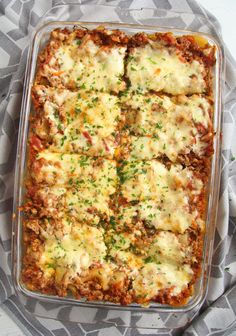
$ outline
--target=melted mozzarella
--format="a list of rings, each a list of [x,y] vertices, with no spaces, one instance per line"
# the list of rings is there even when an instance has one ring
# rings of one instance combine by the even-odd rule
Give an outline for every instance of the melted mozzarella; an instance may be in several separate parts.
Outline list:
[[[67,87],[71,85],[88,90],[97,90],[107,92],[113,91],[118,92],[125,88],[125,84],[121,78],[124,73],[124,60],[126,49],[125,47],[120,47],[116,46],[108,48],[102,48],[98,46],[91,40],[85,41],[79,46],[74,43],[67,45],[61,45],[52,58],[49,65],[44,65],[44,72],[51,83],[55,85],[59,83]]]
[[[167,231],[163,231],[156,234],[150,243],[143,246],[141,251],[136,246],[136,252],[138,251],[142,253],[134,254],[131,250],[131,243],[135,244],[135,237],[134,233],[128,234],[114,234],[112,243],[109,249],[109,252],[115,262],[119,265],[126,265],[127,274],[134,279],[133,284],[135,295],[149,299],[157,295],[160,290],[170,288],[170,295],[178,295],[188,284],[192,277],[193,273],[189,265],[187,264],[188,258],[192,255],[191,246],[188,246],[188,235],[176,235]]]
[[[164,154],[173,162],[177,161],[178,154],[189,154],[191,151],[195,153],[200,156],[204,155],[205,149],[207,144],[201,141],[198,136],[194,135],[196,129],[188,128],[183,129],[185,130],[180,130],[176,129],[169,129],[168,133],[172,133],[169,137],[167,133],[160,133],[156,139],[156,137],[136,136],[130,136],[130,152],[128,158],[130,157],[139,160],[150,160],[156,158],[158,158]]]
[[[140,269],[143,265],[143,261],[141,257],[134,254],[128,250],[119,250],[112,248],[110,252],[110,255],[114,258],[115,262],[119,265],[125,265],[126,267],[126,272],[130,275],[128,276],[134,277],[138,275]]]
[[[179,193],[173,192],[164,195],[161,199],[155,200],[148,200],[139,202],[137,205],[133,205],[119,209],[118,223],[123,226],[127,224],[135,223],[137,221],[144,221],[146,225],[150,227],[154,227],[159,230],[168,230],[174,232],[180,233],[184,233],[186,229],[192,226],[193,222],[197,222],[197,211],[191,212],[190,211],[188,203],[188,198],[184,192],[180,191]],[[199,226],[202,227],[202,223],[199,223]]]
[[[139,270],[143,265],[143,259],[139,256],[131,252],[131,244],[135,242],[135,240],[134,231],[132,234],[126,233],[116,233],[115,230],[112,234],[112,240],[109,247],[109,253],[111,257],[112,257],[116,264],[121,265],[126,265],[126,268],[127,272],[130,276],[134,276],[138,274]]]
[[[82,282],[84,279],[85,281],[90,280],[96,281],[96,284],[99,280],[99,285],[101,285],[103,290],[108,290],[110,286],[110,284],[115,282],[119,284],[120,281],[124,281],[124,278],[125,274],[120,272],[117,272],[117,268],[115,264],[104,262],[99,265],[100,266],[96,265],[96,268],[91,269],[87,274],[86,273],[82,279],[81,277]]]
[[[131,53],[131,56],[127,66],[127,75],[131,82],[132,90],[136,91],[137,90],[145,92],[149,90],[161,91],[175,95],[182,94],[204,93],[206,86],[204,78],[204,66],[196,60],[190,62],[182,61],[177,53],[169,50],[159,45],[158,43],[150,41],[145,47],[134,48]]]
[[[155,160],[151,161],[130,161],[125,164],[121,173],[124,181],[121,187],[122,195],[129,201],[153,199],[157,201],[167,197],[172,193],[176,193],[177,197],[179,192],[185,191],[187,196],[190,192],[190,189],[186,189],[191,182],[192,189],[191,193],[196,194],[200,193],[202,186],[202,182],[194,176],[191,170],[187,168],[183,169],[181,165],[172,165],[169,170],[161,163]]]
[[[46,151],[41,151],[34,163],[35,170],[31,171],[31,175],[37,183],[45,183],[49,185],[75,185],[79,187],[93,186],[95,188],[100,188],[108,194],[114,193],[117,182],[116,169],[116,162],[111,160],[97,160],[89,157],[73,154],[63,154],[53,153]]]
[[[206,129],[210,126],[210,119],[209,114],[210,106],[206,98],[200,96],[194,95],[188,98],[184,96],[178,98],[181,103],[177,104],[172,101],[169,97],[159,97],[155,95],[144,96],[135,94],[137,95],[131,95],[125,103],[127,108],[127,119],[130,130],[135,135],[130,137],[130,141],[131,151],[130,155],[138,159],[152,159],[164,154],[174,162],[179,154],[188,154],[191,150],[200,156],[204,153],[204,148],[208,145],[201,140],[201,135],[196,128],[199,123]]]
[[[77,224],[72,230],[70,234],[65,235],[62,239],[58,240],[54,236],[50,237],[45,241],[44,250],[39,261],[40,267],[47,272],[48,267],[49,268],[57,269],[57,267],[66,269],[70,271],[70,275],[74,277],[90,267],[95,262],[102,262],[106,254],[106,247],[103,240],[103,230],[98,228]]]
[[[153,226],[157,229],[162,230],[170,230],[170,231],[182,233],[193,224],[194,219],[196,218],[196,214],[190,212],[188,201],[188,197],[184,191],[176,192],[172,191],[165,194],[163,198],[159,201],[150,200],[140,203],[137,207],[139,213],[140,219],[145,221],[148,225]]]
[[[177,235],[171,232],[165,231],[161,231],[156,234],[151,244],[146,249],[146,254],[155,260],[158,264],[165,263],[180,264],[184,262],[191,253],[191,246],[188,245],[187,235]]]
[[[37,195],[42,201],[44,206],[43,209],[43,213],[51,217],[56,218],[62,218],[66,214],[82,222],[87,222],[93,225],[99,224],[101,218],[107,217],[109,218],[113,213],[109,206],[109,198],[106,194],[106,190],[95,189],[88,186],[84,186],[83,188],[75,189],[69,189],[62,187],[58,187],[54,186],[50,188],[46,187],[38,190]]]
[[[193,176],[192,171],[187,168],[183,169],[180,165],[172,165],[169,171],[163,164],[157,161],[143,162],[136,162],[132,161],[123,166],[123,179],[125,179],[121,187],[121,193],[129,202],[134,201],[140,201],[135,205],[131,205],[121,208],[118,218],[119,222],[123,227],[126,224],[134,223],[137,219],[143,221],[148,225],[159,229],[182,233],[196,222],[199,215],[197,211],[190,211],[189,202],[190,197],[194,197],[200,194],[203,187],[202,181]],[[198,226],[203,227],[200,221]],[[191,188],[187,187],[191,184]]]
[[[105,93],[90,93],[83,90],[79,92],[72,92],[68,90],[62,89],[47,88],[41,85],[39,85],[34,88],[38,100],[43,105],[44,117],[48,122],[49,126],[49,132],[53,135],[60,134],[72,137],[87,131],[91,136],[96,135],[101,138],[105,138],[112,134],[116,130],[117,124],[121,114],[120,108],[118,105],[118,97]]]
[[[183,290],[186,288],[192,277],[193,273],[189,265],[185,265],[181,266],[167,263],[163,264],[148,263],[140,270],[139,274],[135,279],[133,283],[133,288],[136,296],[147,299],[148,300],[158,295],[159,291],[163,289],[170,289],[170,294],[174,296],[179,294]]]
[[[37,94],[37,98],[43,107],[44,113],[44,121],[47,121],[46,128],[44,124],[37,127],[36,131],[39,136],[43,138],[51,136],[54,144],[50,146],[50,150],[58,152],[79,153],[97,156],[112,156],[117,145],[115,135],[118,123],[121,117],[121,111],[119,106],[117,97],[106,93],[88,93],[83,90],[79,92],[71,92],[67,90],[47,88],[40,86],[35,86],[34,90]]]
[[[70,154],[76,153],[96,157],[101,157],[112,158],[118,145],[116,138],[113,134],[109,137],[103,138],[97,135],[91,135],[86,131],[81,133],[77,133],[73,127],[71,127],[65,130],[64,135],[58,133],[53,139],[53,144],[48,147],[48,151],[63,153],[72,153]]]

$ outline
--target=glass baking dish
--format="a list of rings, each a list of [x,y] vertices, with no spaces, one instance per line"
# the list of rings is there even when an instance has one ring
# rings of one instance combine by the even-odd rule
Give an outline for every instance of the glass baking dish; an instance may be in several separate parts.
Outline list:
[[[77,300],[70,297],[63,297],[45,295],[40,293],[29,291],[21,281],[22,239],[22,222],[23,216],[19,209],[24,200],[24,178],[26,170],[27,146],[27,140],[29,125],[29,119],[31,111],[31,87],[34,79],[38,54],[48,40],[50,32],[55,28],[66,27],[72,28],[75,24],[84,28],[93,29],[99,25],[103,25],[108,29],[119,29],[128,34],[132,34],[142,31],[149,33],[169,31],[176,35],[199,35],[199,33],[183,29],[165,27],[161,27],[153,25],[128,24],[124,23],[72,21],[56,21],[54,22],[48,22],[40,27],[35,34],[33,38],[29,49],[22,104],[16,165],[15,184],[14,192],[13,227],[12,269],[13,281],[16,293],[21,297],[26,298],[38,299],[41,301],[59,304],[93,308],[103,308],[107,309],[129,311],[147,313],[145,312],[166,313],[186,313],[192,311],[196,312],[202,304],[205,298],[207,291],[211,260],[215,227],[215,222],[217,211],[220,174],[221,127],[222,95],[223,54],[222,49],[218,41],[211,35],[204,33],[200,33],[211,45],[215,45],[216,49],[216,64],[214,68],[213,80],[214,92],[214,113],[213,122],[215,134],[214,139],[214,154],[212,159],[211,172],[209,187],[208,208],[206,218],[206,232],[205,236],[201,275],[198,280],[195,286],[194,294],[188,303],[184,306],[176,307],[154,303],[147,308],[134,304],[123,306],[105,302],[91,302],[83,300]],[[62,5],[62,12],[64,8]]]

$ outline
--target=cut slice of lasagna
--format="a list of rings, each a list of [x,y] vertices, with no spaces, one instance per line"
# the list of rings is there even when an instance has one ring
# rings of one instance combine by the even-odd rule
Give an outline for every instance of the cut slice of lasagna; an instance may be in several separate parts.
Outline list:
[[[176,162],[180,155],[188,155],[194,154],[194,156],[201,157],[211,154],[212,146],[211,140],[213,135],[212,124],[212,103],[207,97],[199,95],[193,95],[189,97],[181,95],[171,98],[164,95],[148,94],[144,95],[140,94],[129,94],[122,98],[124,102],[122,107],[125,111],[126,120],[125,129],[129,131],[129,136],[124,136],[122,155],[127,158],[131,157],[140,160],[148,160],[160,157],[164,155],[171,161]]]
[[[204,186],[201,177],[196,174],[192,169],[184,168],[180,165],[172,165],[169,169],[163,164],[155,160],[150,161],[132,161],[126,162],[119,168],[120,186],[121,204],[116,218],[117,224],[120,228],[128,227],[132,230],[138,224],[143,225],[147,228],[154,228],[157,230],[166,230],[179,233],[183,233],[188,228],[194,228],[198,227],[201,231],[203,226],[201,211],[201,207],[198,209],[198,204],[204,197]]]
[[[39,58],[39,67],[36,79],[36,82],[40,84],[48,84],[54,87],[63,87],[71,89],[82,89],[92,91],[113,92],[117,93],[125,89],[126,85],[123,79],[124,71],[124,60],[126,52],[127,38],[123,32],[119,31],[108,31],[104,29],[99,29],[91,31],[87,31],[83,29],[77,29],[73,31],[67,29],[61,30],[59,29],[52,32],[49,44]]]
[[[200,47],[194,36],[186,36],[176,37],[170,33],[157,33],[152,35],[148,35],[144,33],[140,33],[133,36],[129,42],[129,55],[127,65],[127,76],[131,83],[131,89],[143,93],[152,90],[156,92],[163,92],[174,95],[184,94],[205,93],[211,91],[210,72],[211,67],[214,63],[214,48],[210,47],[206,40]]]
[[[79,153],[94,156],[103,156],[112,157],[118,145],[118,126],[122,119],[121,111],[117,97],[107,93],[80,91],[73,92],[66,89],[57,89],[40,85],[36,85],[33,89],[33,98],[36,109],[36,115],[34,125],[35,133],[45,144],[46,148],[52,152],[69,153]]]

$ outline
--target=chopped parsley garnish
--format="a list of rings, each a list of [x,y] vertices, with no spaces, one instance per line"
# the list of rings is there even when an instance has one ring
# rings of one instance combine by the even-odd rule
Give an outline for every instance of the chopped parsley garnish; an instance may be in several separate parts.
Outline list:
[[[78,107],[76,107],[75,110],[76,113],[78,114],[82,112],[82,110]]]
[[[80,87],[80,89],[86,89],[86,86],[84,82]]]
[[[161,129],[162,129],[162,124],[160,123],[156,123],[156,128]]]
[[[127,59],[128,62],[132,62],[130,61],[134,60],[134,57],[130,55],[129,55]]]
[[[82,167],[89,166],[90,165],[89,158],[85,156],[82,156],[78,162],[81,168]]]
[[[116,226],[116,221],[114,216],[111,216],[110,219],[110,223],[113,228],[114,230]]]
[[[55,264],[51,263],[50,263],[46,265],[48,268],[55,268],[57,266]]]
[[[131,69],[130,67],[131,71],[137,71],[137,69],[132,66],[131,65]]]
[[[96,103],[97,102],[99,98],[97,97],[93,97],[92,100],[93,103]]]
[[[71,186],[73,183],[73,179],[71,177],[68,182]]]
[[[144,259],[145,264],[146,263],[149,263],[154,262],[154,258],[152,256],[148,256],[148,257]]]
[[[146,58],[153,64],[157,64],[156,60],[155,62],[150,56],[149,58]]]
[[[65,141],[67,138],[67,136],[63,136],[61,140],[61,146],[63,146]]]

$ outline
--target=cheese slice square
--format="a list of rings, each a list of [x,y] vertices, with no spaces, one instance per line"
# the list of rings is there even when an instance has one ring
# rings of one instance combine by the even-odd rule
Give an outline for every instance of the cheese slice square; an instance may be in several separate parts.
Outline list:
[[[65,31],[56,30],[53,34],[45,53],[43,53],[39,59],[39,69],[37,82],[42,83],[46,80],[52,87],[63,87],[73,89],[84,89],[89,91],[118,92],[125,89],[126,85],[122,78],[124,74],[124,60],[126,52],[126,48],[124,34],[117,34],[113,40],[112,32],[102,31],[94,31],[90,33],[83,31]]]
[[[169,43],[165,41],[165,37],[161,34],[156,34],[156,38],[150,39],[147,35],[143,34],[143,42],[139,44],[138,35],[134,40],[136,45],[130,47],[127,65],[127,76],[130,81],[132,90],[144,93],[150,91],[163,92],[174,95],[184,94],[205,93],[208,89],[209,85],[207,76],[209,72],[209,67],[203,62],[203,58],[198,57],[199,51],[192,50],[186,45],[180,49],[176,39],[172,37],[172,41]],[[204,51],[199,52],[204,56]],[[187,44],[191,44],[189,40]]]

